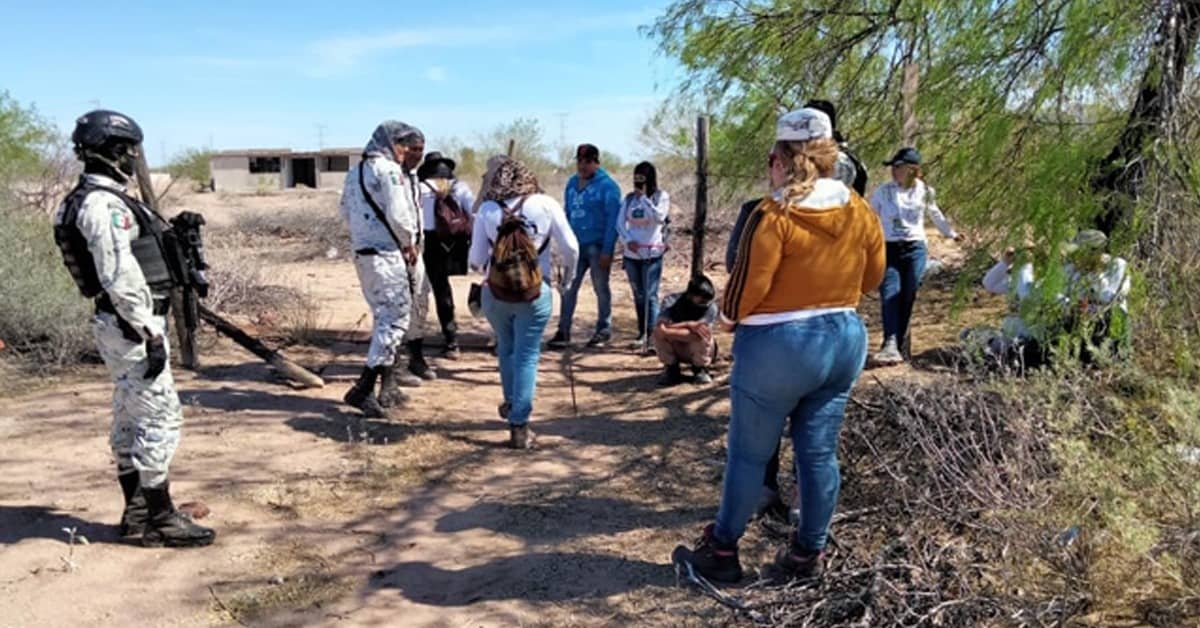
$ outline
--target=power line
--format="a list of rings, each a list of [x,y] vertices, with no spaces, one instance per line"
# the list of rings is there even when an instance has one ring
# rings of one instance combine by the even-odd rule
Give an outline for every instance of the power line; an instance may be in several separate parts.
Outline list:
[[[324,144],[324,131],[328,128],[326,124],[321,123],[317,123],[315,126],[317,131],[317,146],[319,151],[323,150]]]
[[[559,118],[560,133],[559,142],[560,146],[567,146],[565,137],[566,121],[569,115],[569,112],[560,112],[555,115]]]

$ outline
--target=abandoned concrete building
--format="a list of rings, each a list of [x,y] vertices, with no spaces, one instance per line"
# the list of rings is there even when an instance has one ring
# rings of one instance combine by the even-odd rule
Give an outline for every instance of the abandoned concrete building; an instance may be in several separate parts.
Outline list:
[[[231,192],[264,192],[282,189],[304,187],[312,189],[341,189],[346,174],[361,158],[361,148],[340,148],[305,152],[286,149],[263,149],[218,151],[211,156],[210,164],[214,191]]]

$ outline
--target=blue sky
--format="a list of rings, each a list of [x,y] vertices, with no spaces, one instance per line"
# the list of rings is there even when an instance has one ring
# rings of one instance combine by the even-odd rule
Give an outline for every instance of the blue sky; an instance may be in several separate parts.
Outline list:
[[[67,133],[77,115],[98,105],[131,114],[147,133],[146,147],[152,166],[189,145],[216,148],[362,146],[378,121],[392,117],[422,127],[433,150],[439,138],[455,136],[470,141],[478,134],[520,117],[538,117],[551,145],[558,145],[564,114],[566,143],[589,141],[630,158],[640,153],[638,130],[654,107],[669,95],[680,77],[677,65],[655,53],[655,45],[637,32],[665,8],[667,1],[544,2],[510,3],[466,2],[238,2],[213,0],[208,2],[132,2],[103,5],[82,2],[10,3],[0,24],[0,86],[21,103],[32,104]]]

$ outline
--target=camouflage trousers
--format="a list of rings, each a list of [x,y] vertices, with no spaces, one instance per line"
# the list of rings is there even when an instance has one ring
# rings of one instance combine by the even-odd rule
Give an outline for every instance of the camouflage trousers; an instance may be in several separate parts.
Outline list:
[[[166,481],[170,464],[180,441],[182,413],[169,364],[154,380],[143,379],[147,366],[145,345],[141,342],[132,342],[124,336],[114,315],[100,312],[92,321],[93,332],[99,350],[114,382],[113,405],[113,420],[109,443],[120,469],[136,468],[142,487],[157,487]],[[165,322],[160,319],[161,328],[166,329]]]
[[[412,295],[412,308],[409,328],[404,338],[405,342],[424,338],[427,333],[429,305],[432,289],[426,271],[423,255],[418,254],[416,263],[408,267],[409,273],[409,284]]]
[[[410,274],[403,256],[398,252],[392,251],[369,255],[355,254],[355,265],[363,295],[370,309],[373,320],[372,334],[367,359],[367,367],[392,366],[396,361],[398,348],[406,338],[412,313],[413,290],[410,283]]]

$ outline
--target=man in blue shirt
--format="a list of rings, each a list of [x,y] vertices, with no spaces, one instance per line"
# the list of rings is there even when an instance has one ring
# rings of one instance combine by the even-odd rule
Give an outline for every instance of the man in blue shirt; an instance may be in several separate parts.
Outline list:
[[[564,194],[564,208],[580,246],[580,260],[570,287],[563,295],[558,331],[548,345],[552,349],[566,348],[570,343],[571,328],[579,291],[586,274],[590,274],[598,302],[598,318],[594,334],[588,343],[589,348],[606,346],[612,337],[611,293],[609,284],[610,272],[617,236],[616,224],[621,206],[621,196],[619,186],[600,165],[600,151],[595,145],[583,144],[576,149],[577,174],[568,181]]]

